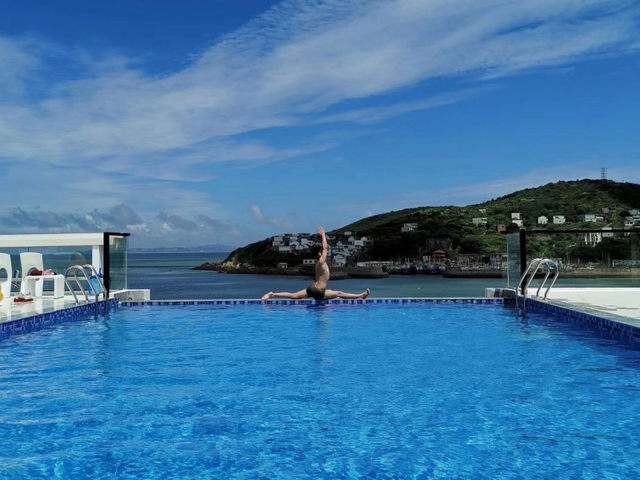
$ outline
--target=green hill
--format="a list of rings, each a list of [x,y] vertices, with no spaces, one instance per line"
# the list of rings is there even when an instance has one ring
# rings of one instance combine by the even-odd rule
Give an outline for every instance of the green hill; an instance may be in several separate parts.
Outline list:
[[[518,227],[511,221],[511,213],[520,213],[524,228],[528,230],[544,228],[548,230],[599,229],[603,227],[623,228],[629,209],[640,208],[640,184],[596,180],[575,181],[551,183],[540,187],[523,190],[482,203],[463,207],[448,206],[410,208],[372,216],[347,225],[330,233],[338,236],[349,231],[359,237],[365,236],[374,238],[373,246],[360,255],[359,260],[388,260],[419,257],[440,248],[452,253],[505,253],[505,234],[497,231],[498,224],[505,225],[509,231],[517,231]],[[270,242],[266,240],[233,251],[228,260],[262,266],[273,266],[279,261],[285,261],[292,265],[302,262],[302,257],[291,255],[282,256],[270,249]],[[605,216],[605,223],[584,223],[585,213]],[[406,223],[417,223],[416,231],[409,233],[401,233],[401,227]],[[564,225],[551,224],[554,215],[563,215],[567,219]],[[487,218],[487,226],[477,226],[472,223],[474,217]],[[538,216],[548,216],[549,224],[545,226],[538,226]],[[537,243],[540,250],[544,250],[545,239]],[[603,208],[610,208],[612,213],[603,214]],[[486,209],[486,213],[481,213],[479,209]]]

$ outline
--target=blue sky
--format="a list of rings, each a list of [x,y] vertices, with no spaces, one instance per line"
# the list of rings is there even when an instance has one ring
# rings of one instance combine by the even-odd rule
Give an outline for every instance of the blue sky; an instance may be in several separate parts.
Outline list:
[[[640,119],[640,2],[623,0],[426,0],[144,1],[33,1],[4,4],[0,24],[0,229],[1,233],[118,230],[132,231],[135,246],[225,244],[240,245],[284,231],[313,231],[319,224],[330,230],[374,213],[421,205],[468,204],[560,179],[596,178],[604,165],[613,180],[640,182]]]

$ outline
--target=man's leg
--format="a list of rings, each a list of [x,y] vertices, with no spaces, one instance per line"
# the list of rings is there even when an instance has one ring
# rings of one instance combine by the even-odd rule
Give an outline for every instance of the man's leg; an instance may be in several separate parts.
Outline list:
[[[367,288],[366,291],[360,294],[354,294],[342,292],[343,291],[326,290],[324,299],[332,299],[336,298],[347,299],[364,299],[368,297],[370,293],[370,289]]]
[[[278,293],[270,292],[264,295],[261,299],[264,300],[275,298],[298,299],[302,299],[308,297],[306,290],[302,290],[296,293],[282,292]]]

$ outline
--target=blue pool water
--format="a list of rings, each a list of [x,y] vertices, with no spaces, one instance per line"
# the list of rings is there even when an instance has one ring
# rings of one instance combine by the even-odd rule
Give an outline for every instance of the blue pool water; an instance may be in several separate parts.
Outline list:
[[[69,478],[174,479],[433,478],[636,478],[640,473],[640,354],[615,342],[595,337],[591,332],[536,315],[525,322],[503,307],[466,305],[276,306],[123,308],[106,319],[84,321],[11,338],[0,343],[0,478]]]

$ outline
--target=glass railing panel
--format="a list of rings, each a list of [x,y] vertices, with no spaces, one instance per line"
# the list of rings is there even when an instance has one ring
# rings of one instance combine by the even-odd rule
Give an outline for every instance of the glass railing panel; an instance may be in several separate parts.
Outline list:
[[[52,270],[57,274],[64,274],[67,268],[73,265],[92,264],[92,250],[90,246],[61,246],[59,247],[24,247],[2,248],[0,252],[9,254],[11,258],[12,268],[11,277],[21,279],[23,269],[20,258],[20,254],[26,252],[33,252],[42,254],[43,270]],[[53,289],[53,283],[49,282],[44,282],[44,290],[48,291]],[[16,293],[19,289],[19,281],[16,281],[11,291]]]
[[[109,236],[109,291],[122,290],[128,288],[128,236]]]
[[[505,272],[507,281],[506,282],[508,287],[513,288],[517,288],[521,275],[521,268],[520,264],[521,260],[520,235],[519,231],[514,233],[510,233],[506,235],[506,267]]]

